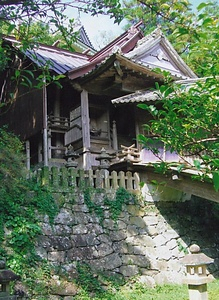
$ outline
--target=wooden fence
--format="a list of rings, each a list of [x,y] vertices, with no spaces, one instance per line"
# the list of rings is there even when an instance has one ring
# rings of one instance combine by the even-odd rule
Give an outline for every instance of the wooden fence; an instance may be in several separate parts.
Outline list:
[[[43,167],[42,169],[38,169],[34,174],[34,178],[42,185],[46,185],[50,187],[54,190],[66,190],[70,188],[83,188],[88,187],[101,188],[107,190],[113,189],[114,190],[119,189],[117,188],[122,187],[130,191],[140,191],[140,181],[138,173],[126,172],[121,171],[117,173],[116,171],[109,172],[108,170],[89,170],[87,171],[79,169],[75,169],[71,168],[67,169],[66,167],[61,168],[55,167]]]

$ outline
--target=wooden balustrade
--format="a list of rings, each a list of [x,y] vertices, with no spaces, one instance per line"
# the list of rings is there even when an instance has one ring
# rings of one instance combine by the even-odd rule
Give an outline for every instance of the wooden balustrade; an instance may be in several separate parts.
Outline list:
[[[98,188],[108,190],[115,190],[121,187],[125,188],[129,191],[140,191],[140,181],[138,173],[126,172],[121,171],[117,173],[116,171],[109,172],[108,170],[87,170],[87,171],[79,169],[70,168],[68,169],[64,167],[60,168],[56,167],[43,167],[42,169],[38,169],[34,174],[34,178],[36,178],[37,182],[43,185],[49,186],[53,191],[60,190],[67,190],[71,188],[77,188],[82,189],[88,187]]]

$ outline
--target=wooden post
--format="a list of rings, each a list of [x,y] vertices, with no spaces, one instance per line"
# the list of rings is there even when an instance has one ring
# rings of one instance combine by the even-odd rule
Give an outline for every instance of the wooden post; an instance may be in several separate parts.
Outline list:
[[[51,145],[52,147],[51,142],[51,138],[52,136],[50,128],[48,131],[47,138],[48,153],[48,159],[51,159],[52,157],[52,152]]]
[[[62,188],[66,189],[66,187],[67,189],[69,185],[68,178],[68,172],[67,168],[63,167],[61,169],[60,167],[61,177],[61,182]]]
[[[60,90],[57,86],[56,88],[56,92],[54,104],[54,110],[53,115],[54,113],[55,120],[59,120],[58,119],[60,116]]]
[[[111,176],[112,174],[112,187],[113,189],[117,189],[118,187],[118,179],[117,172],[116,171],[112,171]]]
[[[117,131],[116,122],[114,119],[113,124],[112,136],[113,134],[112,138],[113,144],[113,148],[114,150],[118,150],[118,144]]]
[[[134,189],[136,190],[140,190],[140,179],[139,174],[135,172],[134,175]]]
[[[44,166],[48,166],[48,138],[47,133],[48,135],[47,128],[47,96],[46,81],[43,87],[43,150]]]
[[[127,189],[131,191],[133,190],[133,179],[132,174],[129,170],[126,174],[127,178]]]
[[[88,186],[90,187],[94,187],[94,177],[93,170],[91,169],[89,170],[88,171]]]
[[[76,188],[77,186],[77,170],[73,168],[69,168],[69,186],[73,188]]]
[[[125,173],[122,171],[120,171],[119,174],[119,187],[126,188],[125,183]]]
[[[30,170],[30,142],[28,139],[26,142],[26,164],[27,170]]]
[[[86,170],[91,169],[91,165],[90,148],[90,126],[89,111],[88,92],[84,90],[81,93],[81,110],[82,126],[82,130],[83,150],[83,168]]]

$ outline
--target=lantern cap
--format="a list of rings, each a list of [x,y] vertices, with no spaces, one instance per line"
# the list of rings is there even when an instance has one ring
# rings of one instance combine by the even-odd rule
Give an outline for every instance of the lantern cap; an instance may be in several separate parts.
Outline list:
[[[13,271],[5,269],[6,265],[5,261],[1,260],[0,263],[0,284],[2,284],[12,281],[20,279],[20,276],[15,274]]]
[[[197,266],[206,265],[210,264],[214,262],[214,260],[203,253],[200,252],[200,248],[198,245],[194,244],[190,246],[189,251],[190,249],[190,254],[188,254],[181,260],[182,262],[185,266]]]

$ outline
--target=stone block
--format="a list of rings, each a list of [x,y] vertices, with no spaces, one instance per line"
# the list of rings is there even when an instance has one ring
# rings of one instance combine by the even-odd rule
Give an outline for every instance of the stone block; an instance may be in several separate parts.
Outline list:
[[[71,297],[76,295],[78,290],[76,285],[74,283],[65,281],[63,280],[52,279],[51,284],[51,294],[58,295],[63,297],[64,296],[71,296]]]
[[[136,265],[143,268],[144,266],[144,268],[148,268],[150,264],[149,261],[146,256],[142,255],[123,255],[122,257],[122,261],[124,265]]]
[[[85,239],[88,246],[99,245],[100,243],[100,242],[96,234],[94,233],[89,233],[85,235]]]
[[[63,208],[62,208],[58,214],[55,218],[54,220],[54,224],[72,225],[76,224],[75,223],[75,220],[73,215],[70,211]]]
[[[80,212],[76,212],[78,213],[74,213],[74,219],[76,224],[88,224],[90,221],[88,213]]]
[[[94,258],[95,249],[91,247],[82,247],[78,248],[70,249],[67,253],[67,259],[70,261],[81,261],[90,260]]]
[[[93,223],[89,224],[86,226],[89,233],[96,233],[94,234],[99,235],[103,233],[104,231],[102,227],[103,226],[101,226],[98,224],[94,223],[92,224]]]
[[[130,250],[127,244],[125,243],[127,242],[121,241],[117,242],[114,242],[112,246],[114,251],[114,252],[122,254],[128,254]]]
[[[154,226],[158,224],[158,217],[156,216],[147,215],[143,217],[143,219],[146,225],[149,226]]]
[[[136,275],[139,274],[139,268],[135,265],[129,265],[125,266],[121,266],[120,269],[120,273],[125,277],[131,277]]]
[[[157,255],[160,259],[167,260],[167,261],[170,260],[171,256],[172,258],[172,254],[171,252],[168,248],[167,246],[161,246],[157,248]]]
[[[61,224],[57,225],[54,225],[53,228],[55,235],[59,235],[64,236],[73,234],[72,233],[72,226],[65,225]]]
[[[138,282],[148,287],[153,288],[154,288],[156,284],[154,278],[150,276],[146,275],[142,275],[138,278]]]
[[[113,249],[111,245],[105,244],[101,243],[103,244],[98,245],[95,247],[97,252],[98,252],[98,256],[101,258],[102,257],[104,257],[112,253],[113,253]]]
[[[133,253],[137,255],[145,255],[146,253],[146,249],[147,247],[140,245],[138,246],[133,246]]]
[[[179,238],[179,234],[174,230],[172,229],[170,229],[166,231],[163,233],[163,235],[166,239],[168,241],[172,239],[176,239]]]
[[[157,249],[153,247],[145,247],[145,254],[148,258],[150,261],[154,261],[158,258],[157,253]]]
[[[48,261],[53,262],[64,263],[65,261],[66,255],[65,251],[55,251],[51,252],[48,252]]]
[[[73,234],[85,234],[89,231],[88,230],[87,226],[83,224],[80,224],[73,227]]]
[[[86,236],[84,235],[78,235],[80,234],[72,236],[72,239],[74,243],[75,247],[83,247],[87,246]]]
[[[153,236],[157,236],[159,234],[159,230],[158,232],[157,227],[153,226],[147,226],[146,230],[148,234],[148,235]]]
[[[114,230],[115,228],[115,222],[111,219],[106,219],[103,221],[103,225],[105,229],[106,228],[110,230]]]
[[[166,246],[171,250],[176,249],[174,248],[178,247],[178,245],[175,239],[170,240],[169,242],[167,242]]]
[[[139,234],[139,231],[136,225],[128,225],[127,228],[127,237],[135,236]]]
[[[137,243],[137,245],[142,245],[146,247],[155,247],[155,243],[153,238],[147,235],[140,235],[135,238]]]
[[[98,241],[99,239],[100,243],[107,243],[108,245],[112,245],[112,241],[109,235],[105,234],[102,234],[98,236]]]
[[[146,228],[146,224],[142,217],[130,217],[130,224],[135,225],[140,228]]]
[[[121,220],[118,220],[116,226],[118,229],[118,230],[122,230],[127,228],[127,224]]]
[[[37,240],[37,247],[41,247],[47,251],[52,251],[53,249],[50,237],[46,236],[40,235]]]
[[[158,247],[162,246],[166,244],[168,240],[162,235],[159,235],[155,236],[153,240],[156,246],[157,247]]]
[[[110,236],[112,240],[112,242],[125,240],[127,236],[126,230],[122,230],[120,231],[112,231],[110,234]]]
[[[114,253],[111,254],[105,257],[104,258],[105,269],[108,270],[113,270],[120,267],[122,265],[122,261],[119,255],[120,254]]]
[[[72,242],[70,238],[71,237],[65,237],[59,236],[55,238],[52,238],[51,236],[51,244],[54,249],[61,250],[59,251],[71,249],[73,245],[72,246]]]
[[[73,204],[72,211],[75,212],[79,213],[78,212],[80,213],[82,212],[84,213],[88,213],[89,211],[89,207],[88,209],[87,205],[83,204],[75,204],[74,206]]]
[[[42,223],[41,226],[42,231],[44,235],[52,235],[56,232],[55,231],[51,225],[47,223]]]

